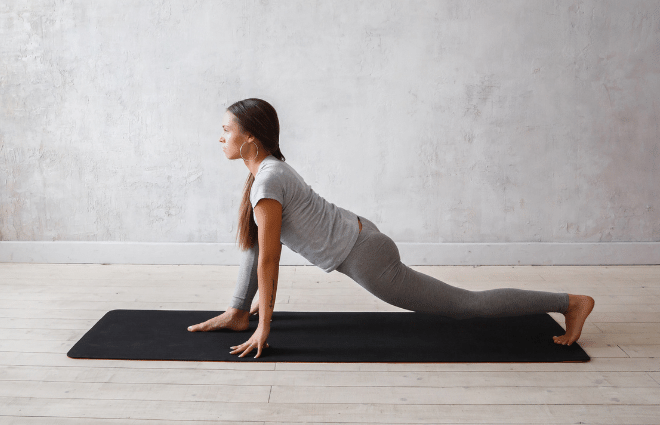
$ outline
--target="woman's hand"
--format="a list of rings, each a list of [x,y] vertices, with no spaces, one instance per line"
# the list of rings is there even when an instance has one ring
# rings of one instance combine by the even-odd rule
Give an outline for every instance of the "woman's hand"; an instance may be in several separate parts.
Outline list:
[[[229,353],[232,354],[243,353],[238,356],[243,357],[246,355],[256,347],[257,349],[257,353],[254,358],[260,357],[263,348],[269,347],[269,345],[266,341],[270,331],[270,325],[264,326],[260,324],[250,339],[244,343],[237,346],[229,347],[234,350]]]

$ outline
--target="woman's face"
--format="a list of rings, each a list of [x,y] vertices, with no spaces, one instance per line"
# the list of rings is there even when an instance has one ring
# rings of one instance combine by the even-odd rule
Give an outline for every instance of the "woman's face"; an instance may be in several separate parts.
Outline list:
[[[234,115],[227,110],[223,118],[222,127],[223,131],[219,140],[223,145],[222,149],[228,159],[240,159],[241,157],[240,149],[243,143],[248,142],[248,135],[242,133],[240,127],[236,121]],[[250,147],[255,148],[250,143],[243,148],[243,155],[249,158]]]

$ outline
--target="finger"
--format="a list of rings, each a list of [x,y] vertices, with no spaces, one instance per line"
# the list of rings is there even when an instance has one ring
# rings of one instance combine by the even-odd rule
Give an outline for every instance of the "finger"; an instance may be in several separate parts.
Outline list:
[[[247,341],[237,346],[233,346],[229,348],[234,350],[230,352],[230,354],[234,354],[235,352],[239,352],[244,350],[246,345],[250,343],[251,342]]]
[[[260,356],[262,352],[262,347],[260,344],[258,347],[257,353],[254,358],[256,358],[260,357]]]
[[[265,344],[263,347],[259,347],[259,349],[258,353],[255,357],[255,358],[260,357],[262,352],[262,348],[268,348],[270,344],[266,343]]]
[[[249,343],[245,343],[243,347],[241,347],[234,351],[241,352],[241,355],[238,357],[243,357],[248,351],[249,353],[250,346],[246,344],[248,344]]]
[[[246,349],[249,345],[250,343],[249,341],[244,343],[237,346],[236,346],[234,351],[242,351]]]
[[[247,349],[238,357],[243,357],[248,354],[252,350],[254,346],[252,345],[248,346]]]
[[[234,349],[239,348],[245,345],[247,343],[244,343],[236,346],[232,346],[229,348]]]

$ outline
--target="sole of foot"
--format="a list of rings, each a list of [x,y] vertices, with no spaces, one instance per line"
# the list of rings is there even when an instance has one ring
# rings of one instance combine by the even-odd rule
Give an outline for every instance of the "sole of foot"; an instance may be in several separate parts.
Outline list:
[[[594,307],[595,303],[592,297],[584,295],[575,295],[569,294],[569,307],[564,315],[565,317],[566,331],[564,335],[553,337],[554,342],[557,344],[569,346],[579,339],[584,323]]]

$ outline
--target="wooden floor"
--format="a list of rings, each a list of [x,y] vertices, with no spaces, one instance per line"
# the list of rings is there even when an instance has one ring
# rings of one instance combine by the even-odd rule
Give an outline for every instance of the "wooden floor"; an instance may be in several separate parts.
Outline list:
[[[69,359],[65,354],[86,331],[110,309],[177,309],[226,310],[239,268],[226,266],[156,266],[0,264],[0,424],[256,424],[329,423],[372,424],[506,423],[543,424],[660,424],[660,266],[560,267],[412,267],[451,284],[471,289],[507,287],[591,294],[597,301],[580,341],[592,360],[587,363],[515,364],[355,364],[119,361]],[[398,311],[374,297],[339,272],[326,273],[315,267],[282,266],[275,310],[306,311]],[[552,314],[562,325],[564,317]]]

